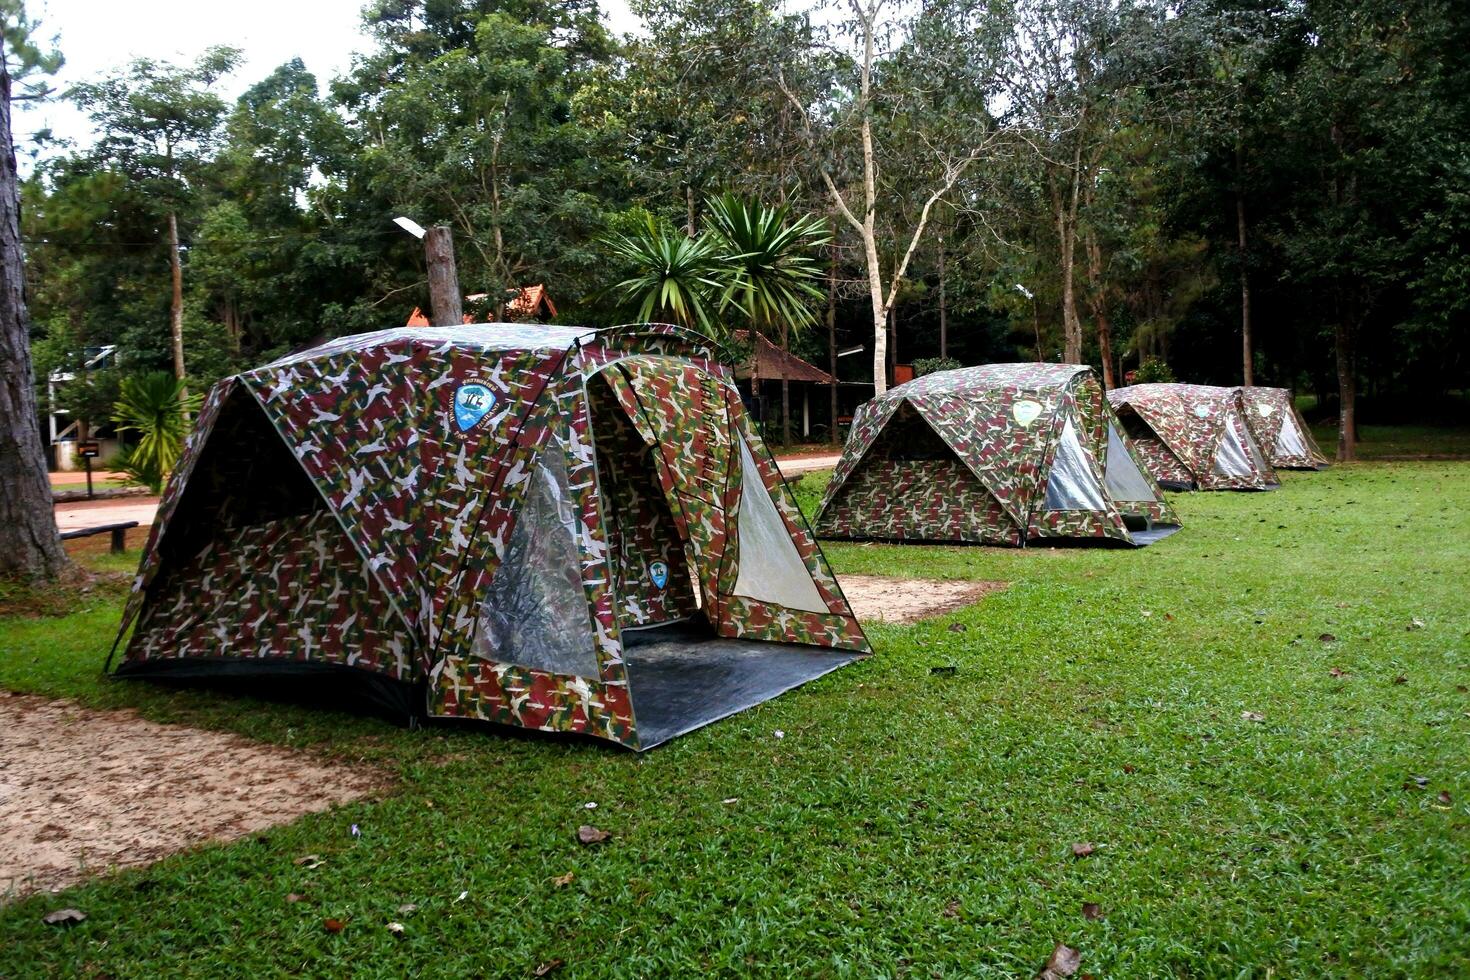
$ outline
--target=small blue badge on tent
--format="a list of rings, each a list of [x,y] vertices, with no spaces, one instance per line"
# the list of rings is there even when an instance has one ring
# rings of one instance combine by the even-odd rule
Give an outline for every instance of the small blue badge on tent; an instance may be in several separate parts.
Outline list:
[[[496,400],[495,395],[486,385],[476,383],[461,385],[454,394],[454,412],[455,420],[460,431],[468,431],[480,422],[494,407]]]
[[[652,562],[649,566],[649,572],[654,585],[660,590],[664,589],[668,580],[669,568],[666,562],[660,560]]]

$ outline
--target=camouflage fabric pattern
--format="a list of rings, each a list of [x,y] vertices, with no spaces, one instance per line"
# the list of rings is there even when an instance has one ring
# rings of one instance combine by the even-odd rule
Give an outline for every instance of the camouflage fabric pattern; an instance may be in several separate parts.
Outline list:
[[[1330,465],[1296,406],[1290,389],[1243,385],[1240,389],[1246,421],[1263,454],[1273,467],[1287,469],[1321,469]],[[1282,443],[1282,431],[1288,417],[1294,422],[1301,452],[1290,452]]]
[[[380,614],[386,598],[330,512],[321,509],[308,515],[284,518],[263,526],[228,527],[154,596],[137,623],[131,656],[137,659],[250,657],[331,663],[380,672],[404,681],[413,677],[412,638],[397,618]],[[242,605],[262,610],[255,618],[241,621],[238,612]]]
[[[1136,385],[1113,390],[1107,394],[1116,412],[1131,412],[1145,424],[1187,471],[1189,480],[1200,490],[1269,490],[1277,485],[1276,475],[1261,456],[1243,420],[1241,394],[1236,388],[1169,383]],[[1232,436],[1244,442],[1250,472],[1230,475],[1216,469],[1223,442]],[[1150,471],[1156,480],[1176,479],[1172,466]],[[1151,464],[1167,458],[1155,450],[1145,453],[1145,461]]]
[[[1160,523],[1178,523],[1164,499],[1120,505],[1103,494],[1103,509],[1054,511],[1044,507],[1045,490],[1063,429],[1071,419],[1093,480],[1102,486],[1107,455],[1107,426],[1112,417],[1094,375],[1086,366],[1031,363],[988,365],[932,374],[892,389],[861,408],[818,515],[817,528],[822,536],[902,540],[953,541],[1022,545],[1028,540],[1055,537],[1107,538],[1133,543],[1122,515],[1139,515]],[[913,427],[916,416],[943,440],[943,453],[929,459],[910,458],[927,431]]]
[[[428,682],[426,709],[432,716],[469,717],[554,731],[583,732],[637,747],[636,723],[621,652],[620,627],[645,617],[688,615],[688,601],[654,609],[646,588],[647,554],[667,555],[671,581],[689,581],[676,540],[640,518],[618,524],[610,507],[652,508],[650,473],[641,487],[624,482],[604,498],[587,393],[600,372],[640,380],[656,404],[624,414],[625,427],[644,426],[662,450],[665,491],[684,519],[678,530],[697,562],[723,634],[759,636],[867,651],[866,642],[804,525],[792,525],[824,596],[831,596],[832,621],[777,628],[781,612],[742,601],[726,603],[719,590],[738,492],[729,493],[738,398],[705,339],[656,323],[597,332],[525,325],[394,330],[336,341],[224,381],[212,392],[165,493],[122,628],[144,613],[125,654],[134,663],[170,657],[249,656],[239,624],[256,623],[262,612],[310,608],[311,639],[278,631],[269,638],[270,655],[341,663]],[[595,677],[553,673],[494,659],[480,632],[480,604],[501,562],[534,473],[554,458],[564,469],[597,668]],[[208,515],[208,494],[195,471],[226,400],[234,412],[257,413],[309,480],[305,510],[250,529],[255,549],[227,520],[209,547],[180,559],[159,582],[163,556],[191,543],[201,521],[170,532],[181,498]],[[467,425],[455,415],[458,391],[489,391],[489,408]],[[213,590],[188,616],[180,604],[191,585]],[[298,558],[264,566],[265,547]],[[219,639],[229,622],[242,642]],[[611,550],[608,527],[618,527],[617,554]],[[622,588],[640,592],[622,607]],[[280,616],[281,630],[305,624]],[[786,490],[775,474],[773,495]]]
[[[822,536],[843,538],[879,538],[898,541],[950,541],[1016,546],[1022,543],[1021,529],[967,467],[956,458],[951,460],[892,460],[883,467],[859,467],[847,481],[841,494],[823,509],[817,525]]]

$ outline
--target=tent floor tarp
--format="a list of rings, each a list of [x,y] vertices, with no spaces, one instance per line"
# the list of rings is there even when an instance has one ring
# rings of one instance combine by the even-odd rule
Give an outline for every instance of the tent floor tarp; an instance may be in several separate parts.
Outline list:
[[[683,623],[653,629],[625,632],[625,658],[642,745],[645,749],[754,706],[862,658],[805,646],[715,637]]]

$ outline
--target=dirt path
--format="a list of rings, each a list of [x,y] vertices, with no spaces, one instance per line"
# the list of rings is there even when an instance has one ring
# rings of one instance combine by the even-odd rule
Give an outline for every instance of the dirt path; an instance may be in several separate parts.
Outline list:
[[[840,454],[827,454],[823,455],[786,457],[777,457],[776,462],[783,476],[788,478],[812,472],[834,468],[840,460]]]
[[[976,602],[985,595],[1006,588],[1006,582],[903,579],[864,575],[842,575],[839,579],[842,589],[859,620],[871,622],[906,623],[937,616]]]
[[[63,532],[105,524],[138,521],[140,525],[137,547],[146,537],[146,527],[152,524],[160,499],[154,496],[106,500],[80,501],[57,504],[55,510],[59,529]]]
[[[127,711],[91,711],[73,703],[0,692],[0,903],[38,890],[58,890],[109,868],[149,863],[179,849],[214,840],[230,840],[385,789],[389,780],[379,771],[323,763],[298,751],[254,742],[242,737],[150,722]]]

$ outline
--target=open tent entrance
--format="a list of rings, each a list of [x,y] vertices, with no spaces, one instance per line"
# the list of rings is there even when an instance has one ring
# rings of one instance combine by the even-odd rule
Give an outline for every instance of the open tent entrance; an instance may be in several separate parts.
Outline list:
[[[159,546],[159,571],[147,587],[147,601],[135,624],[131,646],[153,652],[151,658],[121,662],[117,673],[190,682],[223,682],[252,693],[338,700],[348,706],[360,698],[398,717],[419,712],[412,695],[413,641],[400,616],[380,612],[391,604],[368,566],[253,396],[240,385],[227,398]]]
[[[617,618],[640,747],[647,748],[760,703],[857,659],[849,652],[717,635],[724,604],[720,583],[731,579],[729,563],[738,561],[730,594],[784,608],[826,613],[827,608],[759,474],[751,449],[732,421],[723,398],[690,398],[672,410],[685,414],[678,427],[700,433],[704,450],[695,466],[679,466],[665,454],[698,451],[679,444],[661,419],[670,408],[651,401],[659,396],[649,382],[650,370],[628,371],[615,364],[588,380],[588,392]],[[693,535],[688,521],[713,521],[727,530],[727,535]]]

